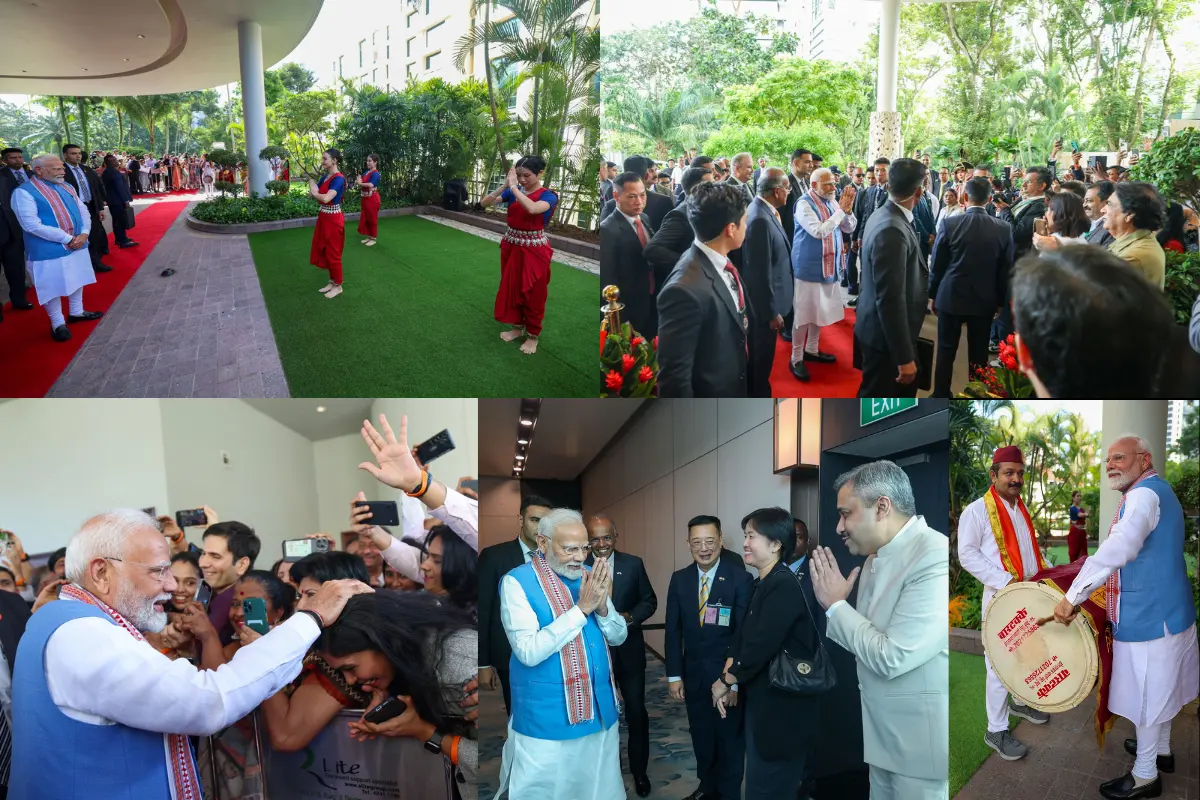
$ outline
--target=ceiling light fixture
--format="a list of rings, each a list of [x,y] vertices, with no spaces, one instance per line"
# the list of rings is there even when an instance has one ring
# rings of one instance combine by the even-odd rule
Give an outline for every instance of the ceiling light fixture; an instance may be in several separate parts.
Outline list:
[[[529,426],[533,425],[533,420],[521,419],[519,423],[523,426]]]
[[[516,460],[521,461],[525,460],[526,456],[519,454],[515,455]]]
[[[520,438],[517,443],[518,445],[523,446],[528,445],[530,441],[526,438]]]
[[[138,33],[137,38],[141,39],[145,39],[146,38],[145,35],[141,34],[139,34]]]
[[[315,410],[319,413],[323,413],[328,409],[324,406],[317,406]]]

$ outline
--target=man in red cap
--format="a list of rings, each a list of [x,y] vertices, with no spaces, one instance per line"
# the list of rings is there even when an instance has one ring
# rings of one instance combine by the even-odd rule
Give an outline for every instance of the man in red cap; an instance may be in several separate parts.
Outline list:
[[[997,591],[1013,581],[1025,581],[1046,566],[1038,545],[1033,525],[1026,507],[1021,498],[1025,471],[1022,451],[1014,445],[995,450],[990,471],[992,486],[985,495],[967,506],[960,517],[958,532],[958,551],[960,563],[984,585],[981,614],[985,610]],[[989,727],[984,742],[1006,760],[1018,760],[1026,754],[1027,748],[1009,734],[1009,714],[1021,717],[1035,724],[1044,724],[1049,718],[1047,714],[1009,699],[1008,693],[985,656],[987,675],[986,700]]]

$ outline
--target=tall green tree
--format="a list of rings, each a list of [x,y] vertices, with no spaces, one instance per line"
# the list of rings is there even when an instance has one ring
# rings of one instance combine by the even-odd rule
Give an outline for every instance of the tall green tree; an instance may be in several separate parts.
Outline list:
[[[295,62],[285,62],[272,71],[277,75],[287,91],[294,93],[301,93],[309,90],[316,84],[316,77],[312,71]]]
[[[657,158],[664,159],[672,152],[698,147],[714,126],[716,108],[711,91],[699,86],[680,90],[671,88],[662,96],[647,95],[630,89],[610,99],[606,106],[606,119],[611,130],[637,136],[652,148]]]

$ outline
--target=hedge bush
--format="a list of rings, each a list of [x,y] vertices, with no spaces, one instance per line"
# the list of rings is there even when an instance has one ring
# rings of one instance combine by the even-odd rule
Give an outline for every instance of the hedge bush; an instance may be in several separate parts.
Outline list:
[[[1200,252],[1186,252],[1182,254],[1166,250],[1166,272],[1164,289],[1174,310],[1176,322],[1186,326],[1190,319],[1193,305],[1200,290]]]
[[[319,204],[304,192],[293,191],[285,196],[218,198],[197,204],[192,211],[192,216],[199,221],[220,224],[239,224],[276,221],[317,216]],[[344,213],[355,213],[360,211],[360,195],[347,193],[344,197],[342,207]],[[403,201],[382,197],[382,208],[401,208],[410,205]]]

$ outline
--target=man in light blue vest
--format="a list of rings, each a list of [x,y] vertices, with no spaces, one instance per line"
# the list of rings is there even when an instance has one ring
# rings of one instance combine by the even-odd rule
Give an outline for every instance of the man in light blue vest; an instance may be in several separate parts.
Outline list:
[[[1110,488],[1124,493],[1108,535],[1094,554],[1085,561],[1071,587],[1055,609],[1055,617],[1065,623],[1074,618],[1077,605],[1102,586],[1113,625],[1114,638],[1109,710],[1132,721],[1138,737],[1125,740],[1125,749],[1136,758],[1131,772],[1100,785],[1100,794],[1109,800],[1161,796],[1162,790],[1161,772],[1175,772],[1170,746],[1171,722],[1185,704],[1197,697],[1200,680],[1200,656],[1197,651],[1195,612],[1184,556],[1184,513],[1169,484],[1154,471],[1149,442],[1135,435],[1125,435],[1113,443],[1108,450],[1107,472]]]
[[[162,606],[177,588],[172,574],[169,546],[156,521],[142,510],[120,509],[91,517],[71,539],[66,551],[66,584],[58,599],[47,603],[31,616],[19,645],[12,682],[13,745],[9,797],[25,799],[88,800],[188,800],[202,797],[189,736],[211,735],[233,724],[294,679],[310,646],[340,614],[349,596],[374,590],[355,580],[326,581],[312,598],[301,598],[296,614],[238,652],[218,670],[199,670],[184,659],[172,661],[145,640],[143,632],[160,632],[168,621]],[[204,616],[201,606],[188,607],[187,616]]]
[[[589,553],[588,532],[578,511],[555,509],[538,522],[537,548],[529,562],[508,572],[500,581],[501,619],[512,648],[510,667],[512,710],[502,761],[499,796],[506,791],[513,800],[525,798],[570,798],[574,800],[622,800],[626,797],[620,767],[617,699],[609,648],[625,642],[628,624],[615,610],[610,597],[612,574],[608,559],[596,558],[590,572],[584,564]]]
[[[43,306],[49,315],[53,339],[62,342],[72,338],[66,323],[94,321],[102,316],[103,312],[88,312],[83,309],[83,287],[96,282],[88,248],[91,224],[90,212],[75,192],[65,181],[65,169],[61,159],[53,155],[41,155],[33,159],[34,177],[20,185],[12,194],[12,208],[23,230],[27,269],[33,281],[38,303]],[[64,321],[60,299],[65,295],[69,301],[69,317]],[[105,235],[102,230],[95,235]]]

